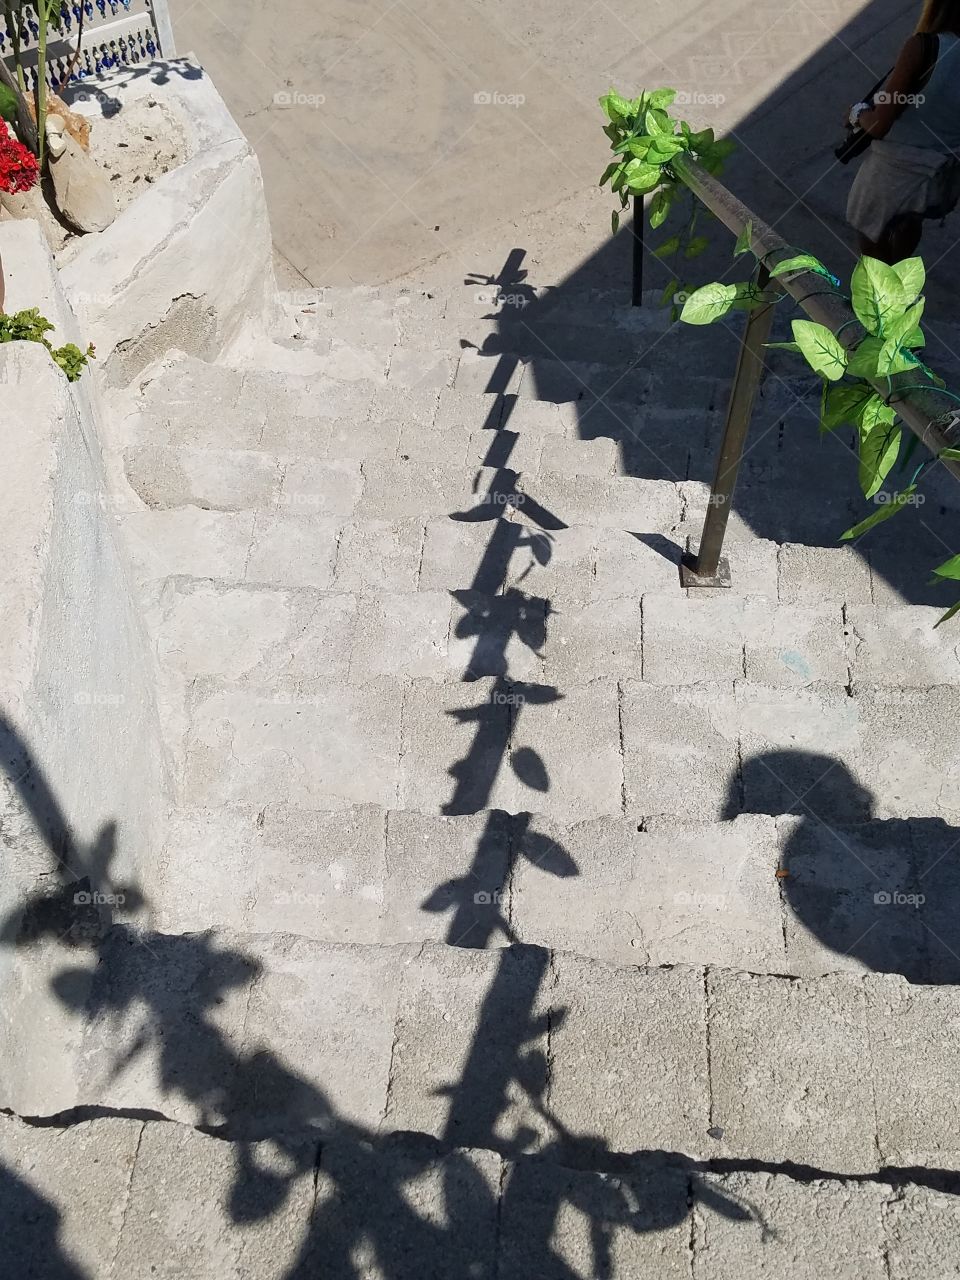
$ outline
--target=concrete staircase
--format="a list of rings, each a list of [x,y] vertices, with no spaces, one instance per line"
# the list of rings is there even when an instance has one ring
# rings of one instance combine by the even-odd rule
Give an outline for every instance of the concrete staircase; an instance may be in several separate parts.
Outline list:
[[[939,487],[923,512],[898,517],[870,556],[835,543],[859,516],[854,462],[840,437],[816,442],[816,386],[778,357],[768,378],[730,529],[731,591],[683,593],[678,557],[700,534],[737,340],[733,330],[670,330],[662,311],[626,309],[619,298],[521,284],[450,291],[328,290],[289,302],[279,356],[301,351],[303,376],[171,358],[145,376],[119,434],[127,485],[117,505],[152,649],[176,793],[156,889],[141,915],[119,916],[100,945],[74,1076],[57,1090],[28,1084],[0,1128],[0,1157],[61,1207],[43,1270],[26,1235],[20,1275],[426,1277],[930,1277],[960,1274],[960,1166],[958,842],[960,655],[920,574],[946,556],[957,496]]]

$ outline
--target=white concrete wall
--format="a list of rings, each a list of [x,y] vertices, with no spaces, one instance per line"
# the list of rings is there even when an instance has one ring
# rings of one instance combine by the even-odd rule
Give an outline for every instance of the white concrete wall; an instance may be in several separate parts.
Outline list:
[[[88,875],[102,891],[125,890],[131,907],[137,893],[149,898],[166,802],[166,776],[148,654],[119,545],[100,449],[96,391],[89,374],[72,387],[39,344],[15,343],[0,347],[0,402],[3,406],[4,461],[0,471],[3,555],[0,559],[0,701],[7,768],[0,798],[0,915],[8,934],[0,948],[0,1102],[29,1114],[70,1093],[70,1080],[50,1077],[67,1069],[73,1021],[51,984],[65,957],[51,936],[27,946],[14,944],[17,911],[40,895],[59,896],[69,908],[73,877]],[[0,225],[0,255],[9,267],[8,311],[34,305],[58,323],[57,343],[70,337],[71,324],[49,255],[35,223]],[[56,828],[66,828],[73,848],[68,856]],[[78,963],[91,964],[93,953],[77,948]],[[58,855],[72,864],[69,873],[59,871]],[[46,1044],[57,1044],[57,1054],[45,1055]],[[149,920],[146,908],[132,918]]]

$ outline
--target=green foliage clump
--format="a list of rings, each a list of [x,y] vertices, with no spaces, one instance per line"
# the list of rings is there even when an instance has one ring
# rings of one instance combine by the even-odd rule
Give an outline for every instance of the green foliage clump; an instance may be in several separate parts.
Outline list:
[[[0,314],[0,344],[16,341],[34,341],[45,347],[53,360],[64,373],[69,382],[78,381],[89,360],[96,358],[93,343],[84,351],[71,342],[55,349],[46,335],[54,331],[54,325],[39,313],[39,308],[32,308],[10,315]]]
[[[630,100],[612,90],[599,100],[609,123],[604,128],[615,157],[602,174],[599,186],[608,184],[619,197],[621,210],[627,207],[630,198],[653,194],[649,211],[650,226],[656,230],[689,197],[683,230],[665,240],[655,251],[659,258],[674,256],[678,264],[696,258],[708,247],[707,237],[697,233],[698,219],[707,212],[679,180],[673,166],[679,157],[690,156],[712,175],[720,172],[727,157],[736,147],[730,139],[717,139],[712,128],[696,131],[684,120],[676,120],[667,112],[678,92],[673,88],[660,88]],[[668,283],[661,301],[677,308],[675,300],[686,288],[677,277]],[[612,223],[614,234],[619,230],[620,210],[613,210]]]

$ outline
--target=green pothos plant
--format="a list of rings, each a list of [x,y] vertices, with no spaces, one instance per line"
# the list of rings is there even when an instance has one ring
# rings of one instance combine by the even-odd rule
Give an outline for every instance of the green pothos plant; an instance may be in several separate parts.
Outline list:
[[[659,245],[654,254],[661,258],[674,256],[678,263],[698,257],[708,245],[707,237],[698,233],[699,220],[708,213],[678,178],[673,166],[679,156],[689,155],[711,174],[719,173],[727,156],[736,148],[733,141],[715,138],[712,128],[696,131],[685,121],[675,119],[667,112],[677,95],[675,88],[659,88],[629,100],[612,90],[599,100],[609,123],[604,128],[615,157],[602,174],[599,186],[608,184],[619,198],[621,211],[627,207],[631,197],[653,196],[649,206],[649,223],[655,229],[663,225],[676,207],[686,212],[682,229]],[[678,308],[677,297],[685,290],[678,275],[667,286],[660,301]],[[620,210],[612,211],[613,233],[619,230]]]
[[[850,351],[828,327],[805,318],[792,321],[793,341],[767,344],[770,348],[797,352],[823,381],[820,405],[820,430],[825,433],[846,426],[854,428],[859,460],[859,483],[864,496],[877,502],[877,510],[840,535],[843,541],[854,541],[908,506],[915,505],[920,478],[939,458],[960,460],[959,448],[946,448],[916,468],[908,484],[881,503],[881,489],[898,463],[905,470],[919,441],[912,433],[904,449],[904,435],[892,397],[929,384],[892,382],[897,374],[924,373],[941,389],[945,384],[917,355],[926,342],[920,324],[924,308],[925,269],[922,259],[914,256],[891,266],[867,256],[861,258],[851,277],[850,298],[855,314],[867,335]],[[769,273],[772,287],[759,288],[759,267],[750,281],[733,284],[714,282],[692,292],[685,300],[679,318],[689,324],[709,324],[736,307],[750,308],[786,295],[777,290],[777,280],[810,271],[829,282],[829,291],[839,296],[840,283],[813,255],[802,253],[781,261]],[[960,554],[933,569],[934,582],[960,581]],[[749,252],[753,230],[748,224],[737,245],[736,254]],[[937,626],[960,611],[960,599],[940,617]]]

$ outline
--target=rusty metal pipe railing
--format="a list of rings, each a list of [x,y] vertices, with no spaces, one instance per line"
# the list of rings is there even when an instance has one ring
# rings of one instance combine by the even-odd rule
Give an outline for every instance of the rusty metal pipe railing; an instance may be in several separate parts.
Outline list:
[[[644,244],[643,231],[644,201],[642,196],[635,196],[633,202],[631,231],[632,253],[632,306],[639,307],[643,305],[643,266]]]
[[[762,346],[772,322],[772,306],[751,313],[745,330],[719,457],[698,554],[686,561],[681,575],[685,586],[723,586],[730,582],[721,559],[723,537],[762,370]],[[867,380],[896,410],[904,425],[934,454],[960,446],[960,402],[943,392],[921,368],[885,379]],[[679,180],[738,238],[750,224],[752,251],[766,272],[798,252],[690,157],[678,156],[670,163]],[[777,281],[811,319],[827,327],[846,349],[854,349],[867,334],[847,301],[831,281],[813,271],[804,271]],[[960,480],[960,462],[941,459],[941,464]]]

